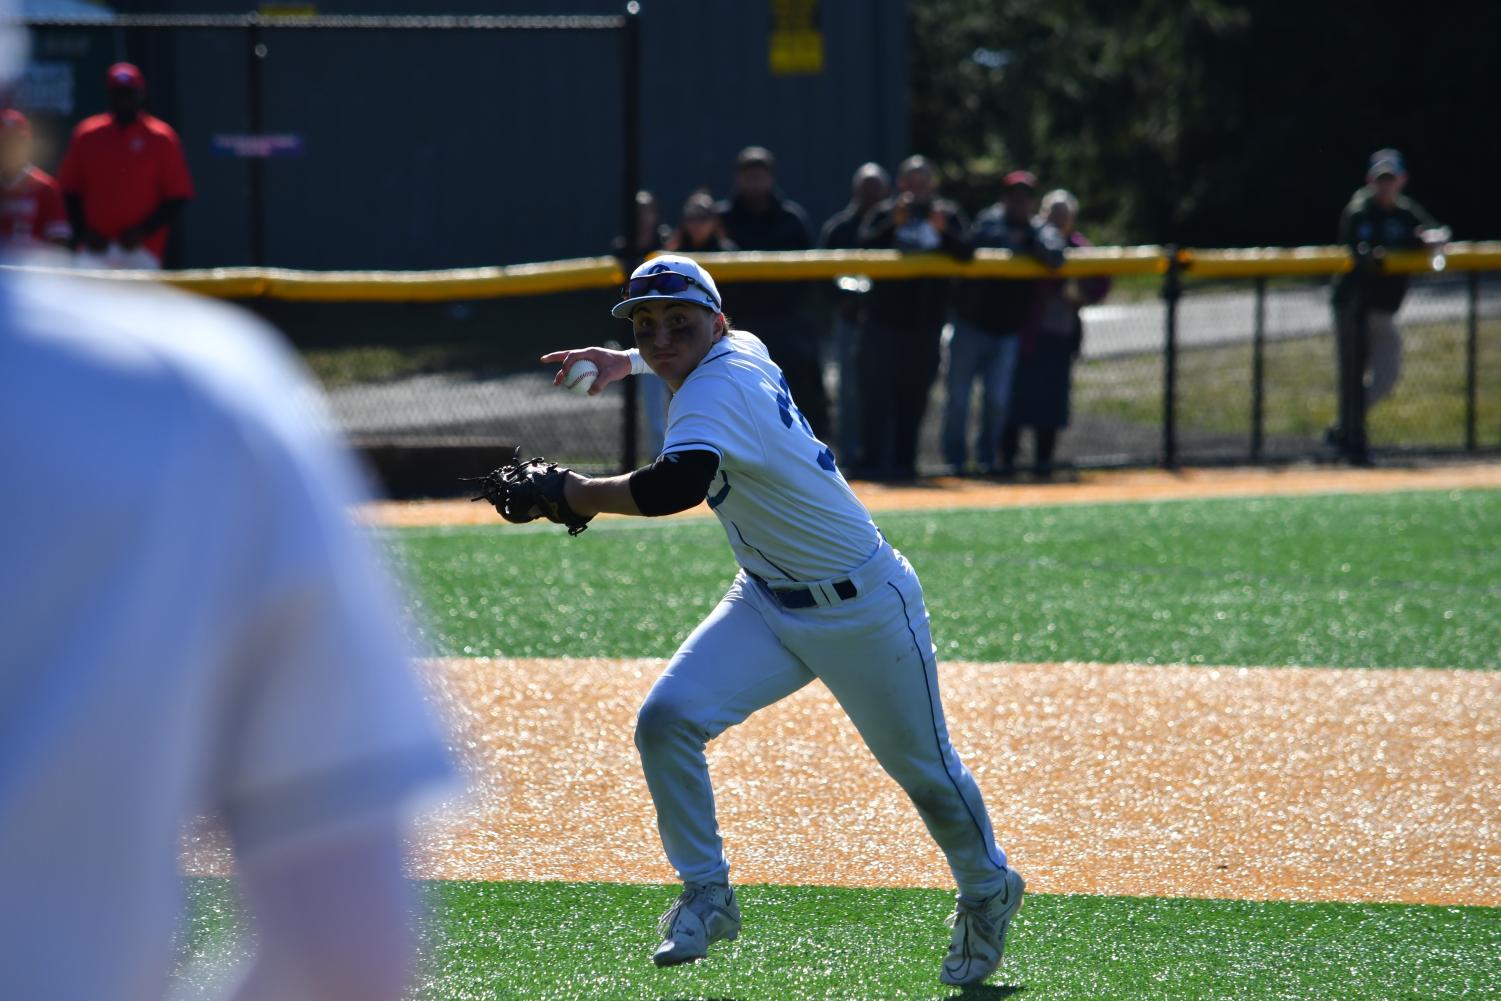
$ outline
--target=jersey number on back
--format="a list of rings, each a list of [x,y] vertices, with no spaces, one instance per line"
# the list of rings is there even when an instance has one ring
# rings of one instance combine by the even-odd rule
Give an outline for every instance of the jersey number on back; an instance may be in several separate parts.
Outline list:
[[[816,444],[821,444],[813,434],[810,424],[792,400],[788,383],[783,374],[776,400],[780,417],[785,427],[792,430],[799,423],[807,435]],[[835,472],[837,468],[834,455],[831,449],[825,446],[816,457],[817,464],[828,472]]]

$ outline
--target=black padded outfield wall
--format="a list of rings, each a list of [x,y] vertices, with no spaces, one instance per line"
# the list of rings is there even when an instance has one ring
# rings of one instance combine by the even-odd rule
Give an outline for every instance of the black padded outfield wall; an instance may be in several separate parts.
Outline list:
[[[251,264],[316,269],[427,269],[563,259],[606,252],[622,227],[621,32],[586,19],[624,14],[625,2],[445,2],[444,16],[580,15],[578,30],[397,29],[165,27],[44,27],[35,32],[49,107],[33,110],[43,137],[41,166],[55,169],[70,126],[104,107],[103,69],[116,58],[136,61],[147,75],[151,109],[180,131],[198,190],[168,253],[171,267],[209,267]],[[823,47],[819,72],[773,73],[771,0],[714,4],[695,0],[645,0],[640,4],[642,185],[657,192],[669,222],[694,188],[727,194],[736,152],[747,144],[765,145],[779,154],[781,187],[808,210],[814,227],[845,204],[852,170],[866,159],[892,165],[907,153],[904,5],[900,0],[823,0],[812,6]],[[279,154],[261,162],[260,261],[254,259],[252,163],[226,148],[249,133],[287,140]],[[243,15],[248,5],[220,0],[116,3],[119,15]],[[322,17],[432,15],[427,5],[363,0],[307,5]],[[251,88],[258,77],[258,123]]]

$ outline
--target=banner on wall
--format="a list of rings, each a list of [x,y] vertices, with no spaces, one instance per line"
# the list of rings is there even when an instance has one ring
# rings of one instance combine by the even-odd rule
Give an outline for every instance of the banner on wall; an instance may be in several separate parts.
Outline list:
[[[819,20],[819,0],[771,0],[770,69],[773,76],[813,75],[822,73],[824,61],[824,43]]]

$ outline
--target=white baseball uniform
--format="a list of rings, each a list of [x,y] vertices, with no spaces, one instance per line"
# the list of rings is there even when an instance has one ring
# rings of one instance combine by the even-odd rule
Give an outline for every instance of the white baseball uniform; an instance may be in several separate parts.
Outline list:
[[[719,455],[719,467],[707,500],[726,532],[741,569],[723,600],[683,643],[648,696],[638,716],[636,737],[667,857],[684,882],[723,882],[728,876],[704,751],[707,740],[818,678],[830,689],[884,769],[905,789],[947,859],[962,896],[980,901],[1003,889],[1006,858],[997,846],[977,784],[951,747],[939,694],[934,647],[920,584],[908,562],[888,544],[794,404],[781,371],[756,337],[738,330],[712,346],[672,399],[663,454],[704,449]]]
[[[183,823],[199,812],[221,811],[241,859],[255,860],[363,823],[396,822],[413,795],[449,775],[444,746],[417,690],[395,604],[369,545],[351,526],[346,505],[359,495],[352,462],[317,426],[306,383],[257,323],[238,311],[162,290],[122,291],[100,282],[7,276],[0,286],[0,443],[7,478],[0,500],[0,942],[5,996],[31,999],[160,998],[172,967],[181,896],[177,842]]]

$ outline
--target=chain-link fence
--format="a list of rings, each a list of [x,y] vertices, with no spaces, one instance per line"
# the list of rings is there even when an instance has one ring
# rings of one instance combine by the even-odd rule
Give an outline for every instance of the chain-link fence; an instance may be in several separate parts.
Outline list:
[[[1058,469],[1120,465],[1252,463],[1338,458],[1325,435],[1338,414],[1337,364],[1327,276],[1186,280],[1176,304],[1171,425],[1167,425],[1168,314],[1160,276],[1120,280],[1110,298],[1083,311],[1085,334],[1072,374],[1071,418],[1058,440]],[[552,387],[552,368],[537,362],[545,350],[626,341],[630,328],[608,315],[612,292],[591,290],[485,300],[429,303],[301,302],[258,300],[249,304],[288,334],[327,390],[336,415],[356,443],[366,448],[431,449],[523,447],[599,473],[625,467],[627,400],[619,386],[590,399]],[[1369,412],[1369,439],[1376,456],[1501,448],[1501,275],[1451,272],[1416,277],[1398,318],[1403,344],[1401,376],[1393,393]],[[919,472],[946,472],[939,445],[944,400],[942,376],[934,383],[919,437]],[[824,376],[833,415],[850,376],[838,365],[833,338],[824,338]],[[820,330],[833,330],[833,301],[824,278],[809,297]],[[1032,439],[1023,433],[1020,466],[1030,464]],[[646,415],[636,409],[638,441],[647,442]],[[972,441],[980,403],[978,387],[969,430]],[[736,284],[723,283],[727,302],[733,303]]]

